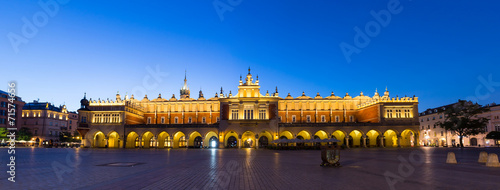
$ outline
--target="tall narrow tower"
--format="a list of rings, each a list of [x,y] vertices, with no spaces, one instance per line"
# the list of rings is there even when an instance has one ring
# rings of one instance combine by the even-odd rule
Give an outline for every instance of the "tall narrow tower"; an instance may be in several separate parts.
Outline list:
[[[187,80],[186,73],[185,71],[185,75],[184,84],[183,86],[180,90],[180,99],[186,99],[190,98],[190,91],[187,85]]]

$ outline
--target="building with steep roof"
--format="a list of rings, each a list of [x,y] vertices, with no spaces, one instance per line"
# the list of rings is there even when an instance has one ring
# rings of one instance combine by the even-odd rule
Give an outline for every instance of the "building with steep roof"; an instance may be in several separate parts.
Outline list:
[[[334,138],[340,140],[339,144],[349,147],[388,147],[417,146],[419,137],[418,122],[418,97],[390,97],[387,88],[382,97],[376,91],[373,97],[366,96],[361,92],[359,96],[353,97],[346,93],[344,97],[337,96],[332,92],[330,96],[322,97],[319,93],[313,98],[303,92],[301,96],[294,98],[289,94],[284,98],[279,97],[278,88],[272,93],[261,93],[258,76],[254,79],[249,69],[245,79],[240,76],[238,92],[225,94],[223,88],[211,98],[205,98],[201,90],[197,99],[191,98],[186,76],[178,100],[174,93],[169,100],[161,98],[161,94],[155,99],[151,100],[146,96],[141,100],[126,97],[122,99],[118,93],[115,100],[93,100],[81,99],[82,107],[79,111],[80,117],[79,131],[84,138],[84,146],[91,147],[129,148],[140,147],[144,148],[216,147],[222,148],[241,147],[259,148],[270,145],[271,141],[282,138],[291,139],[323,139]]]

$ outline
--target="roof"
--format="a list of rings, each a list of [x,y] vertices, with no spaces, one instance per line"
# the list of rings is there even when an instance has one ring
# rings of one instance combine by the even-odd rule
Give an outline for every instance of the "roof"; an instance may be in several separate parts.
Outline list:
[[[50,103],[46,102],[40,102],[34,101],[36,102],[27,103],[23,106],[23,110],[50,110],[58,112],[60,112],[63,110],[59,107],[54,106]]]

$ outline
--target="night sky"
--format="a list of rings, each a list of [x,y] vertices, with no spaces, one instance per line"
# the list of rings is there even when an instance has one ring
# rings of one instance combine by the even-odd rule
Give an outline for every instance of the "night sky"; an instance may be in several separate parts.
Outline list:
[[[288,93],[297,98],[303,91],[313,98],[318,91],[324,98],[333,92],[342,98],[346,92],[355,97],[362,91],[366,95],[373,96],[376,88],[381,93],[388,87],[391,96],[419,96],[419,110],[445,105],[461,99],[471,99],[481,104],[500,103],[500,1],[419,0],[381,1],[366,0],[304,1],[197,0],[161,1],[61,1],[54,7],[53,1],[41,0],[49,5],[40,5],[39,1],[9,0],[0,2],[0,57],[2,90],[7,91],[7,81],[17,80],[19,96],[26,102],[36,100],[52,102],[56,105],[66,104],[71,111],[77,109],[85,91],[88,98],[114,99],[116,93],[133,95],[142,100],[145,91],[151,100],[161,93],[163,98],[170,98],[174,93],[178,99],[186,70],[192,97],[197,98],[200,88],[206,97],[211,97],[223,87],[225,92],[236,94],[240,74],[245,76],[250,66],[254,75],[259,75],[262,95],[268,90],[272,93],[277,85],[282,98]],[[159,68],[162,75],[150,74]]]

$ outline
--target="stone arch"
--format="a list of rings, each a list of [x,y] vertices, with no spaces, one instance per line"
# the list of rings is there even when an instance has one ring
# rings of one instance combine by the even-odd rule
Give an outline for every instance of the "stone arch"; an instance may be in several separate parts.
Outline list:
[[[400,138],[400,143],[401,147],[409,147],[416,146],[417,140],[419,139],[415,138],[418,136],[416,132],[414,130],[410,129],[405,129],[405,130],[401,132]]]
[[[322,130],[317,131],[314,135],[314,137],[318,137],[320,139],[327,139],[329,138],[328,133]]]
[[[381,136],[381,132],[377,130],[371,129],[373,130],[369,130],[366,134],[366,146],[369,147],[381,147],[381,140],[379,139],[383,138]]]
[[[224,140],[225,138],[224,142],[226,142],[225,145],[225,147],[230,148],[238,148],[238,141],[239,137],[237,133],[233,131],[228,131],[225,135]]]
[[[244,148],[255,148],[256,142],[255,133],[251,131],[245,131],[242,135],[241,142],[242,142],[241,146]]]
[[[136,148],[140,147],[139,139],[139,135],[134,131],[132,131],[128,133],[126,139],[126,148]]]
[[[306,140],[311,139],[311,132],[310,134],[307,130],[304,130],[300,131],[298,134],[297,132],[297,137],[295,138],[302,140]],[[304,143],[296,143],[297,146],[303,146],[307,144]]]
[[[384,147],[397,147],[398,145],[398,135],[397,131],[392,129],[389,129],[385,131],[383,136],[384,140]]]
[[[173,148],[183,148],[187,147],[186,137],[184,133],[180,131],[179,131],[175,133],[173,137]]]
[[[342,145],[346,144],[345,140],[346,134],[345,132],[340,130],[337,130],[332,133],[332,138],[334,138],[340,141],[339,143],[338,141],[338,145]]]
[[[203,138],[201,134],[197,131],[194,131],[189,134],[188,145],[190,147],[201,148],[199,147],[203,146]]]
[[[287,139],[294,139],[294,137],[293,133],[287,130],[283,131],[282,131],[279,136],[279,139],[281,139],[285,137]]]
[[[148,131],[144,132],[141,139],[142,147],[145,148],[152,148],[156,147],[156,140],[154,138],[154,134],[152,132]]]
[[[170,136],[167,132],[163,131],[158,134],[158,140],[157,138],[158,144],[158,148],[167,148],[172,147],[172,140]]]
[[[108,148],[120,148],[120,141],[119,134],[115,131],[110,131],[112,132],[108,133]]]
[[[271,132],[267,131],[263,130],[265,131],[260,132],[258,138],[259,136],[258,143],[258,147],[265,147],[269,145],[273,139],[273,136]]]
[[[93,136],[93,147],[98,148],[102,148],[106,147],[106,145],[105,134],[101,131],[97,131]]]
[[[363,146],[362,139],[363,141],[363,133],[361,131],[357,130],[354,130],[349,133],[349,147],[359,147]]]
[[[214,131],[209,131],[204,135],[204,139],[203,143],[205,147],[216,148],[220,147],[219,146],[219,138],[216,132]]]

